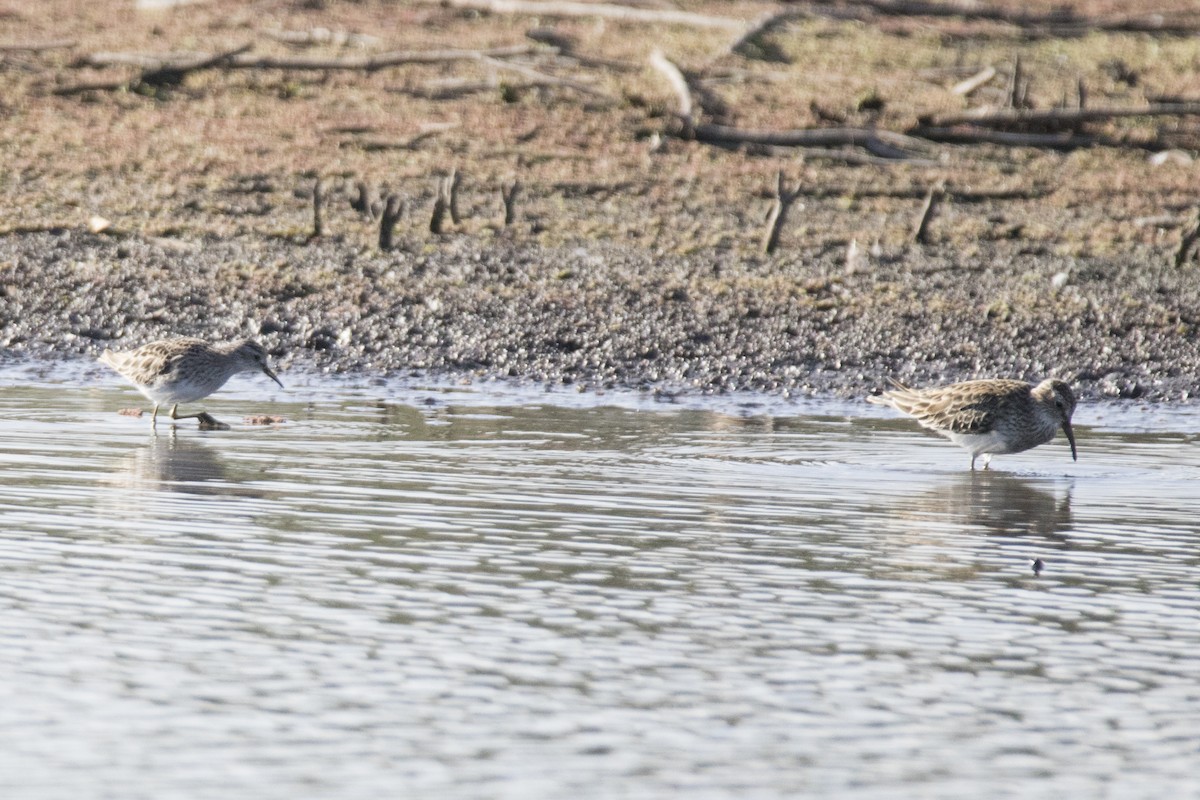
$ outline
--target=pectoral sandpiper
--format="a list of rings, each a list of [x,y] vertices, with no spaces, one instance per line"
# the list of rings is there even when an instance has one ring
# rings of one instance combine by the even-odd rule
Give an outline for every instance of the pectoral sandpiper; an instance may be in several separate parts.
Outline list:
[[[886,405],[913,417],[923,426],[945,436],[971,453],[971,470],[980,454],[984,456],[984,469],[988,468],[992,455],[1021,452],[1050,441],[1061,427],[1069,441],[1073,459],[1078,460],[1071,421],[1077,402],[1069,386],[1061,380],[1046,380],[1036,385],[1017,380],[989,379],[970,381],[928,389],[913,389],[896,382],[894,389],[866,399],[871,403]]]
[[[226,343],[212,344],[197,338],[175,338],[153,342],[131,351],[123,352],[105,351],[99,359],[134,384],[142,394],[155,403],[152,421],[154,427],[160,404],[171,404],[171,420],[198,418],[203,426],[205,422],[216,423],[206,412],[184,415],[176,415],[179,403],[191,403],[206,397],[221,388],[232,375],[246,371],[264,373],[282,387],[281,383],[269,365],[266,350],[258,343],[249,339]]]

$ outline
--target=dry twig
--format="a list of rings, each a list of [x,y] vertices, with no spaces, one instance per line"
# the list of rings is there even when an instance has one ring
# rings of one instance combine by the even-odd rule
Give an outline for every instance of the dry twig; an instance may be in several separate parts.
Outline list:
[[[455,196],[458,184],[458,176],[457,169],[452,169],[450,174],[438,180],[436,194],[429,227],[431,233],[439,235],[443,233],[445,220],[448,213],[455,224],[459,221],[453,209],[456,204]]]
[[[784,171],[780,170],[777,175],[775,198],[767,218],[765,232],[763,239],[763,252],[770,255],[776,250],[781,233],[788,211],[800,193],[800,188],[790,191],[785,188]]]
[[[351,208],[358,212],[365,220],[374,220],[381,211],[373,186],[365,181],[358,181],[357,186],[357,197],[350,201]]]
[[[501,198],[504,209],[504,227],[510,227],[516,220],[516,198],[520,188],[520,184],[518,179],[514,178],[512,182],[506,186],[502,185],[500,191]]]
[[[885,157],[906,158],[908,151],[926,147],[926,144],[912,137],[897,133],[866,128],[820,128],[771,131],[738,128],[713,124],[696,125],[695,135],[698,140],[714,143],[731,144],[756,144],[789,147],[826,147],[848,145],[863,147],[870,152],[878,152]]]
[[[178,85],[190,73],[223,65],[240,55],[245,54],[253,48],[253,43],[246,43],[236,48],[211,55],[198,56],[192,59],[163,65],[144,71],[135,82],[153,86]]]
[[[56,49],[68,49],[76,46],[76,40],[70,39],[60,39],[41,42],[22,42],[0,43],[0,53],[15,52],[43,52]]]
[[[324,71],[346,70],[371,72],[390,67],[411,64],[424,64],[504,58],[528,54],[539,49],[535,44],[521,44],[484,50],[449,49],[422,51],[395,51],[367,57],[329,58],[297,56],[260,56],[247,54],[241,49],[216,56],[201,54],[176,54],[154,55],[125,52],[97,52],[82,56],[74,63],[76,67],[103,68],[117,66],[134,66],[149,70],[178,70],[182,68],[197,70],[196,63],[228,69],[274,69]]]
[[[387,198],[380,217],[379,248],[384,251],[390,251],[394,245],[394,226],[404,213],[405,205],[399,196],[390,193]]]
[[[1198,239],[1200,239],[1200,212],[1198,212],[1196,220],[1191,229],[1184,234],[1179,247],[1175,255],[1174,263],[1176,268],[1180,268],[1189,260],[1190,252]]]
[[[730,43],[727,52],[749,57],[752,55],[756,40],[778,27],[796,19],[806,18],[811,15],[806,10],[788,9],[771,12],[765,15],[745,29],[737,38]]]
[[[967,111],[932,115],[921,119],[922,126],[937,127],[947,127],[966,124],[984,127],[1010,127],[1019,126],[1068,129],[1085,122],[1147,116],[1200,116],[1200,102],[1162,103],[1138,107],[1051,108],[1038,110],[981,108]]]
[[[579,81],[547,75],[524,65],[508,62],[485,56],[480,59],[481,62],[497,69],[511,71],[521,75],[536,85],[561,87],[566,88],[601,99],[611,103],[617,100],[614,96]]]
[[[1098,31],[1148,32],[1165,34],[1186,35],[1200,31],[1200,20],[1193,14],[1182,13],[1171,15],[1160,13],[1147,13],[1140,15],[1114,15],[1107,17],[1078,17],[1069,6],[1046,13],[1028,12],[978,4],[972,0],[960,0],[948,2],[932,2],[928,0],[853,0],[852,6],[889,16],[954,17],[1001,22],[1021,28],[1060,36],[1075,35]],[[832,6],[833,13],[846,14],[848,10],[840,6]],[[828,13],[825,7],[815,6],[812,13]]]
[[[446,184],[447,206],[451,220],[456,225],[460,225],[462,221],[458,208],[458,192],[461,182],[461,175],[456,168],[452,168],[450,175],[446,180]]]
[[[928,227],[936,212],[937,205],[945,194],[945,187],[944,182],[939,182],[930,187],[923,202],[922,207],[913,230],[912,239],[915,243],[927,244]]]
[[[963,96],[969,96],[981,87],[988,83],[998,74],[995,67],[989,65],[975,74],[961,81],[949,90],[952,94]]]
[[[312,192],[313,229],[310,240],[322,238],[324,235],[324,231],[322,211],[322,206],[324,202],[323,180],[318,176],[315,181]]]
[[[651,65],[664,76],[676,95],[677,101],[677,108],[676,113],[683,124],[685,135],[691,135],[696,121],[695,116],[695,106],[689,86],[685,77],[680,69],[659,50],[655,50],[651,55],[649,61]]]

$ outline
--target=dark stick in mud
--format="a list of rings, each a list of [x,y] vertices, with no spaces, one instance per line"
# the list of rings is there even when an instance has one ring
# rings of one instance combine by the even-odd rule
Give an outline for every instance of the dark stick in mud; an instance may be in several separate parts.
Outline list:
[[[400,197],[391,193],[387,198],[381,216],[379,239],[379,248],[384,251],[390,251],[394,245],[393,237],[395,224],[404,213],[404,204]]]
[[[323,183],[321,178],[317,177],[314,183],[312,194],[313,224],[313,230],[310,239],[318,239],[324,237],[324,229],[322,213],[322,206],[324,202],[324,198]]]
[[[930,187],[926,195],[913,232],[912,238],[915,243],[927,244],[928,227],[937,210],[937,205],[945,193],[944,183],[939,182]]]
[[[520,184],[518,180],[514,179],[511,183],[506,186],[502,185],[500,189],[500,194],[504,209],[504,226],[509,227],[515,222],[516,216],[516,198],[520,188]]]
[[[800,193],[799,189],[788,191],[785,186],[784,174],[781,170],[777,175],[777,180],[775,200],[768,215],[763,243],[763,251],[768,255],[774,253],[777,248],[780,235],[788,212],[791,206]]]

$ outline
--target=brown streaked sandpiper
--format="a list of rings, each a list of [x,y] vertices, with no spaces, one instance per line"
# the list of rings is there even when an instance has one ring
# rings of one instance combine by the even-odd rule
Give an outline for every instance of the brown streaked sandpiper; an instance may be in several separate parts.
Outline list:
[[[941,387],[916,390],[894,381],[895,389],[866,398],[871,403],[889,406],[915,418],[919,424],[948,438],[971,453],[971,470],[980,454],[984,456],[984,469],[988,469],[991,455],[1020,452],[1050,441],[1061,427],[1069,441],[1073,459],[1078,460],[1071,419],[1077,403],[1070,388],[1064,381],[1047,379],[1036,386],[1019,380],[986,379],[968,381]]]
[[[245,371],[264,373],[282,387],[281,383],[269,365],[266,351],[258,342],[248,339],[226,343],[211,344],[198,338],[175,338],[156,341],[131,351],[121,352],[105,351],[99,359],[134,384],[141,393],[155,403],[151,426],[156,426],[156,419],[160,404],[171,404],[171,420],[198,418],[202,425],[216,422],[206,412],[184,415],[176,415],[179,403],[191,403],[206,397],[221,388],[232,375]]]

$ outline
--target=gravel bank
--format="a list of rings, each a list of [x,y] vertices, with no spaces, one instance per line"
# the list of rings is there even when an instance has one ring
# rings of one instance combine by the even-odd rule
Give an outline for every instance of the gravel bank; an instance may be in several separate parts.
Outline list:
[[[552,250],[475,237],[406,242],[387,255],[335,240],[304,245],[282,239],[187,241],[130,237],[117,239],[66,230],[0,237],[0,356],[95,356],[106,347],[130,347],[173,334],[217,339],[250,334],[259,337],[278,360],[339,372],[398,374],[414,371],[593,387],[624,387],[702,393],[748,390],[783,395],[863,396],[893,377],[921,384],[997,375],[1035,380],[1052,374],[1070,381],[1084,398],[1113,397],[1186,402],[1200,373],[1196,334],[1200,281],[1166,266],[1162,254],[1150,251],[1083,260],[992,244],[967,259],[938,247],[883,254],[848,272],[842,252],[801,253],[765,261],[724,256],[680,257],[596,243]]]

